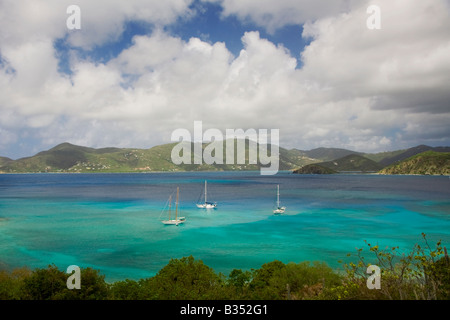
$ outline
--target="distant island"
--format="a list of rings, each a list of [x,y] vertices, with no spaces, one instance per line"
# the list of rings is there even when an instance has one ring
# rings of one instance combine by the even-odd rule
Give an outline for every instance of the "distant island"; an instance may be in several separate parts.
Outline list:
[[[394,164],[382,169],[379,173],[382,174],[398,174],[421,175],[450,175],[450,153],[441,153],[433,151],[427,151],[422,153],[418,154],[398,163]]]
[[[0,157],[0,173],[120,173],[143,172],[175,172],[198,171],[237,171],[260,170],[260,164],[250,164],[246,156],[246,164],[203,164],[199,165],[191,164],[175,165],[171,159],[171,151],[176,144],[165,144],[148,149],[126,148],[102,148],[98,149],[74,145],[69,143],[62,143],[46,151],[39,152],[36,155],[15,160],[5,157]],[[378,173],[383,174],[417,174],[450,175],[450,147],[431,147],[422,145],[413,148],[388,152],[374,153],[363,153],[350,150],[334,148],[319,148],[307,151],[303,150],[279,148],[279,170],[291,171],[295,174],[333,174],[347,172]],[[247,142],[246,147],[246,155],[248,155],[249,147]],[[204,143],[203,148],[208,146]]]
[[[316,164],[310,164],[298,169],[293,170],[293,173],[296,174],[333,174],[338,173],[338,172],[326,167]]]
[[[347,172],[375,173],[389,175],[450,175],[450,152],[425,151],[410,157],[403,160],[399,160],[385,167],[381,162],[376,162],[360,155],[352,155],[331,161],[307,165],[293,171],[293,173],[300,174],[331,174]],[[411,151],[405,151],[407,155]]]
[[[298,170],[295,170],[294,173],[306,173],[312,171],[311,173],[325,174],[329,174],[341,172],[377,172],[384,167],[375,161],[358,154],[351,154],[344,157],[330,161],[314,164],[308,165]]]

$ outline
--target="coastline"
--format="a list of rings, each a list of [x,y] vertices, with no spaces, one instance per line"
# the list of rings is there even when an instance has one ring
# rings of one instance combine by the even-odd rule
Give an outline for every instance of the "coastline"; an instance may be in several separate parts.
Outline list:
[[[149,171],[85,171],[81,172],[65,171],[35,172],[31,171],[27,172],[8,172],[0,171],[0,175],[13,175],[50,174],[66,174],[70,175],[75,174],[86,174],[90,175],[101,174],[146,174],[189,173],[213,173],[236,172],[259,172],[259,170],[250,169],[248,170],[185,170]],[[403,173],[386,173],[371,171],[342,171],[335,173],[328,173],[314,174],[310,173],[306,174],[293,172],[298,169],[290,169],[286,170],[280,170],[276,173],[287,173],[300,176],[305,175],[320,176],[325,175],[369,175],[392,176],[446,176],[450,178],[450,174],[425,174]]]

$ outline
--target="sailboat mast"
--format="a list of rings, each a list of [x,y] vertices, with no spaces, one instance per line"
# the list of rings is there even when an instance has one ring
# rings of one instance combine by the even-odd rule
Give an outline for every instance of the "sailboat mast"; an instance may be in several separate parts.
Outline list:
[[[207,182],[205,179],[205,203],[207,203]]]
[[[177,187],[177,191],[176,206],[176,218],[175,220],[179,219],[177,218],[178,210],[179,192],[179,187]]]
[[[280,207],[279,194],[279,185],[277,185],[277,207],[279,208]]]
[[[169,198],[169,221],[171,218],[171,207],[172,199],[172,195],[170,195]]]

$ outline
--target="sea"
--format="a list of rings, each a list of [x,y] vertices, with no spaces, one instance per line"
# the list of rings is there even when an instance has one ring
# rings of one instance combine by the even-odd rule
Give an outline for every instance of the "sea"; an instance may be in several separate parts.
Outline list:
[[[381,249],[399,246],[399,252],[409,252],[415,244],[424,245],[423,232],[431,248],[440,240],[444,246],[450,246],[450,178],[446,176],[397,176],[369,174],[301,175],[284,172],[271,176],[262,176],[259,171],[249,172],[233,172],[137,173],[127,174],[0,174],[0,270],[12,270],[19,267],[44,268],[53,264],[64,271],[71,265],[99,270],[108,283],[127,279],[136,280],[152,277],[171,260],[189,256],[202,261],[216,272],[227,275],[234,269],[250,270],[260,268],[263,264],[276,260],[284,263],[310,261],[324,262],[334,269],[341,270],[343,262],[349,262],[348,254],[356,254],[358,248],[363,248],[369,257],[367,243],[378,245]],[[167,226],[160,221],[167,219],[169,195],[175,200],[177,187],[179,191],[178,215],[187,218],[184,224]],[[208,200],[217,202],[217,209],[197,209],[196,204],[203,192],[206,180],[208,184]],[[287,211],[279,216],[273,213],[278,184],[280,189],[280,201]],[[173,218],[175,207],[174,202],[171,210]]]

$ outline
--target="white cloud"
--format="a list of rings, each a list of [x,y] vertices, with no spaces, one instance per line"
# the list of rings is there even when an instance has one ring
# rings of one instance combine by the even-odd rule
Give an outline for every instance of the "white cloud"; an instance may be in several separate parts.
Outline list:
[[[189,5],[193,0],[172,0],[168,1],[152,0],[135,0],[131,1],[113,0],[100,0],[94,1],[82,0],[77,3],[81,7],[82,17],[82,25],[81,32],[72,32],[69,39],[74,46],[78,46],[86,48],[91,48],[104,42],[117,40],[123,30],[124,22],[132,20],[145,21],[159,26],[163,26],[174,22],[179,16],[189,16]]]
[[[260,26],[266,28],[269,32],[273,32],[277,29],[287,25],[300,25],[309,21],[314,21],[328,16],[332,16],[346,11],[350,8],[352,3],[356,3],[359,1],[351,0],[279,0],[275,1],[269,0],[204,0],[202,1],[219,3],[224,7],[223,15],[228,16],[233,15],[244,21],[250,20]]]
[[[117,64],[121,71],[126,74],[135,74],[139,75],[145,72],[152,72],[155,68],[160,67],[165,64],[169,63],[179,55],[184,45],[180,39],[170,37],[161,31],[157,30],[151,37],[145,36],[135,36],[133,39],[133,47],[123,51],[112,63]]]
[[[36,7],[35,1],[5,1],[0,4],[0,83],[3,89],[0,95],[1,133],[11,144],[30,128],[48,146],[64,141],[96,147],[106,146],[147,147],[169,141],[172,131],[180,127],[192,130],[194,120],[202,120],[205,127],[225,128],[279,128],[283,146],[303,148],[334,146],[367,151],[385,150],[416,141],[449,143],[450,135],[448,125],[450,96],[447,88],[450,80],[450,18],[446,1],[375,1],[382,8],[382,30],[366,29],[366,3],[338,1],[328,7],[312,1],[263,1],[222,1],[226,14],[236,14],[241,18],[251,18],[270,30],[287,23],[305,23],[304,35],[312,40],[302,53],[303,67],[298,70],[296,59],[284,48],[262,38],[258,32],[248,32],[242,35],[243,50],[234,58],[223,42],[210,43],[194,37],[186,41],[165,32],[163,26],[181,16],[193,14],[187,8],[190,1],[135,1],[79,2],[82,12],[82,31],[70,33],[65,28],[66,2],[43,1]],[[130,19],[141,19],[157,25],[152,34],[134,37],[132,45],[107,63],[99,63],[81,58],[74,51],[70,61],[73,76],[58,73],[58,59],[53,41],[68,34],[70,43],[86,48],[120,36],[124,22]],[[28,5],[23,11],[18,2]],[[3,141],[0,152],[7,149]]]
[[[450,55],[443,52],[450,52],[450,18],[448,6],[444,1],[420,1],[416,2],[401,0],[397,1],[377,1],[381,9],[382,30],[370,30],[365,28],[366,6],[361,6],[350,13],[306,24],[303,36],[313,36],[314,40],[302,54],[304,64],[303,73],[305,77],[325,87],[334,88],[335,96],[352,96],[356,95],[377,97],[378,108],[429,108],[426,112],[444,112],[449,111],[442,105],[447,105],[449,95],[445,93],[450,76]]]
[[[126,21],[134,20],[143,21],[160,26],[166,25],[175,22],[178,17],[189,15],[189,6],[192,0],[132,0],[128,1],[116,0],[98,0],[94,1],[82,0],[75,1],[80,8],[81,14],[81,30],[71,31],[67,30],[66,21],[70,16],[66,11],[69,6],[75,3],[71,0],[5,0],[0,3],[0,27],[8,32],[0,32],[0,45],[41,40],[61,38],[68,34],[70,44],[88,49],[101,45],[106,42],[115,40],[120,36]]]

